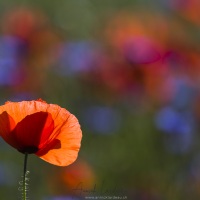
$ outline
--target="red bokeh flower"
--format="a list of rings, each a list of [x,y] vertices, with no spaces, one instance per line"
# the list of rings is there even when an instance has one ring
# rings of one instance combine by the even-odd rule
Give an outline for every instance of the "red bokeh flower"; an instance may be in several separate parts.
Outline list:
[[[23,153],[34,153],[42,159],[52,164],[60,166],[66,166],[72,163],[76,160],[80,146],[82,134],[78,120],[75,116],[65,109],[57,105],[53,104],[48,104],[40,99],[35,101],[9,102],[5,103],[5,105],[0,106],[0,136],[10,145],[19,151]]]

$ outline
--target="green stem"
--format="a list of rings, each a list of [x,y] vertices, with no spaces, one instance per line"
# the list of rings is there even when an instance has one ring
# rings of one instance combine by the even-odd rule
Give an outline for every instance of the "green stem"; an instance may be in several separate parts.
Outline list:
[[[25,153],[24,162],[23,178],[23,200],[26,200],[27,198],[26,182],[26,177],[27,167],[28,153]]]

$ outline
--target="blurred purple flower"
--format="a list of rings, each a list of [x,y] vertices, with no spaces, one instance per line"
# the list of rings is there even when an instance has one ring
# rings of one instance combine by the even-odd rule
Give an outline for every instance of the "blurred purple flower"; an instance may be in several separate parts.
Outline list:
[[[165,107],[158,112],[155,119],[156,125],[156,127],[160,130],[164,131],[165,133],[184,134],[190,133],[192,132],[194,123],[193,122],[193,118],[190,112],[179,112],[174,109],[171,107]]]
[[[186,151],[190,148],[193,141],[193,132],[195,128],[195,126],[193,118],[192,113],[191,113],[187,111],[183,112],[179,112],[171,107],[165,107],[158,112],[155,118],[155,123],[157,128],[168,135],[169,136],[165,138],[166,140],[164,141],[168,150],[173,152],[176,153],[182,153]]]
[[[187,79],[183,77],[179,79],[177,77],[175,80],[175,85],[176,91],[175,89],[175,94],[172,100],[172,104],[177,108],[183,109],[186,108],[191,107],[193,103],[195,96],[195,88],[192,88],[192,87]]]
[[[87,41],[81,41],[79,42],[73,42],[67,43],[63,45],[63,50],[60,57],[60,73],[67,75],[73,75],[79,73],[90,71],[91,67],[93,67],[95,62],[96,62],[97,55],[99,54],[97,44]]]
[[[22,41],[15,37],[8,36],[4,37],[1,37],[0,40],[0,85],[4,85],[2,86],[8,85],[12,85],[16,84],[18,80],[19,70],[19,66],[20,52],[22,49]]]
[[[90,106],[92,107],[88,107],[83,113],[82,122],[83,120],[83,125],[84,125],[89,129],[97,133],[104,134],[111,134],[117,131],[119,128],[121,120],[119,113],[117,111],[110,107],[102,106]]]

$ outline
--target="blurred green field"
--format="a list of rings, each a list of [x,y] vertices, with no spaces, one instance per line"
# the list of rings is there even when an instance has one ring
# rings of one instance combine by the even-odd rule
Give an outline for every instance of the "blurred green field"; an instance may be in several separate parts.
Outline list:
[[[160,107],[166,104],[150,99],[147,94],[141,95],[139,91],[143,91],[143,87],[139,88],[135,94],[122,97],[124,93],[109,92],[106,87],[88,80],[87,74],[74,76],[67,74],[57,73],[57,62],[43,70],[42,84],[34,92],[33,97],[43,99],[49,103],[57,104],[67,109],[79,119],[83,133],[82,145],[77,162],[84,161],[87,165],[86,169],[80,165],[78,169],[83,171],[80,177],[75,173],[75,177],[62,179],[71,172],[64,173],[65,168],[60,168],[46,163],[33,155],[28,156],[28,169],[30,173],[30,189],[29,193],[30,199],[41,200],[52,200],[62,196],[66,199],[71,198],[73,188],[81,181],[86,187],[99,186],[104,182],[106,188],[110,189],[116,187],[123,190],[128,199],[143,200],[198,200],[200,196],[200,185],[199,136],[198,117],[196,121],[196,126],[193,132],[193,142],[189,149],[183,152],[174,152],[165,147],[171,143],[170,134],[164,134],[155,127],[155,116]],[[108,19],[120,11],[132,12],[147,10],[150,14],[155,12],[166,14],[167,18],[178,20],[183,26],[189,36],[186,44],[190,47],[183,49],[185,55],[192,48],[199,55],[198,41],[200,28],[192,24],[165,6],[165,1],[155,0],[151,1],[145,0],[83,0],[79,1],[68,0],[52,1],[27,0],[15,1],[11,0],[5,1],[0,0],[0,16],[4,16],[4,14],[13,8],[23,6],[39,8],[44,12],[53,28],[60,34],[61,42],[97,41],[105,48],[109,58],[115,58],[118,63],[118,58],[108,44],[104,41],[103,32]],[[0,138],[0,199],[15,200],[21,195],[18,189],[21,178],[23,163],[23,155],[7,145],[4,141]],[[101,108],[110,108],[117,116],[113,130],[101,133],[87,125],[93,117],[90,113],[86,116],[86,109],[96,107]],[[2,103],[15,97],[19,94],[18,89],[3,85],[0,89],[0,102]],[[40,70],[29,76],[34,80],[33,85],[38,83]],[[176,47],[181,51],[183,46]],[[85,194],[79,199],[84,199]],[[98,79],[98,75],[93,79]]]

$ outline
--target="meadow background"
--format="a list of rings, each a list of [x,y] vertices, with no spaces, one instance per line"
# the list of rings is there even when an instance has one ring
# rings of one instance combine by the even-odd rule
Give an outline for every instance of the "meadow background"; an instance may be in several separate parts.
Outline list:
[[[53,103],[64,107],[77,116],[82,127],[83,135],[82,146],[77,161],[68,167],[57,167],[46,163],[33,155],[29,156],[28,165],[30,181],[30,199],[53,200],[83,199],[87,196],[95,195],[90,192],[74,192],[73,188],[82,187],[86,190],[92,190],[95,185],[99,196],[125,196],[129,199],[142,200],[195,200],[200,199],[200,80],[200,4],[198,0],[54,0],[43,1],[35,0],[10,0],[4,1],[0,0],[0,102],[29,100],[41,98],[49,103]],[[23,155],[12,148],[0,138],[0,199],[16,199],[21,196],[18,190],[23,168]]]

